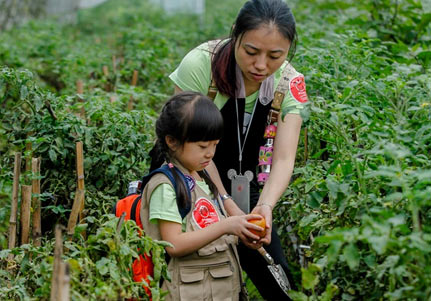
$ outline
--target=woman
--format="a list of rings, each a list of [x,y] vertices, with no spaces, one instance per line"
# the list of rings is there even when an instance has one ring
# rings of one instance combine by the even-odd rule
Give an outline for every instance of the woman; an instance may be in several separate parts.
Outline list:
[[[222,195],[226,194],[224,202],[225,207],[230,215],[240,215],[244,214],[229,196],[231,184],[227,174],[228,170],[234,169],[236,174],[243,174],[247,171],[254,172],[254,178],[250,184],[250,207],[252,211],[265,217],[268,231],[266,236],[258,242],[250,241],[245,232],[239,235],[243,243],[239,245],[241,265],[264,298],[268,300],[282,300],[287,298],[267,268],[266,263],[256,249],[265,243],[265,248],[272,256],[277,264],[281,264],[287,275],[290,275],[287,264],[276,229],[272,223],[272,210],[288,186],[292,174],[302,120],[299,114],[306,100],[304,77],[294,70],[294,80],[289,79],[289,90],[285,95],[282,106],[282,111],[288,114],[279,114],[277,122],[277,132],[274,144],[273,162],[270,174],[261,192],[257,179],[259,147],[265,144],[263,136],[275,90],[279,82],[283,71],[294,54],[297,38],[294,18],[288,6],[282,0],[252,0],[245,3],[238,15],[229,38],[220,42],[213,51],[209,43],[204,43],[187,54],[178,67],[170,76],[175,85],[175,93],[186,90],[196,91],[206,94],[213,81],[217,92],[214,99],[223,116],[225,127],[224,135],[217,147],[217,152],[207,169]]]

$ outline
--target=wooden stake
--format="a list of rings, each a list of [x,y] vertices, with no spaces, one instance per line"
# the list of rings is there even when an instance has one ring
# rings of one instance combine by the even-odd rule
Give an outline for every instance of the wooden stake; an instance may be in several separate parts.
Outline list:
[[[21,244],[26,244],[29,242],[30,224],[31,202],[31,196],[32,186],[28,185],[22,185],[22,190],[21,195],[22,193],[21,206]]]
[[[77,188],[84,191],[85,190],[84,179],[84,168],[83,143],[80,141],[76,143],[76,151],[77,157],[76,155],[77,161],[76,160],[77,171]],[[85,207],[85,198],[82,199],[80,210],[79,213],[79,220],[81,221],[83,220],[85,216],[83,212],[83,211]]]
[[[57,300],[60,301],[70,301],[70,281],[69,264],[66,262],[61,261],[60,265],[60,269],[58,283],[59,286]]]
[[[126,212],[123,212],[120,218],[117,223],[116,232],[119,233],[124,222],[126,214]]]
[[[84,91],[83,86],[83,82],[82,80],[78,80],[76,83],[76,88],[77,92],[79,95],[83,95]],[[80,112],[80,116],[81,118],[85,118],[85,109],[83,105],[82,106]],[[78,98],[78,102],[84,103],[84,99],[79,96]]]
[[[109,74],[108,66],[104,65],[102,68],[103,73],[106,78],[107,76],[108,78]]]
[[[74,202],[72,208],[71,214],[70,214],[67,228],[67,232],[70,236],[74,234],[74,229],[76,225],[78,218],[84,198],[84,190],[78,189],[76,191]]]
[[[19,187],[19,182],[21,167],[21,153],[15,153],[14,169],[13,186],[12,196],[11,213],[9,223],[9,236],[8,249],[14,248],[16,243],[16,232],[18,203]],[[10,253],[8,259],[13,259],[13,255]]]
[[[129,98],[128,105],[127,104],[127,109],[128,111],[132,111],[134,106],[134,100],[132,94]]]
[[[81,80],[77,80],[76,85],[76,90],[78,94],[83,94],[84,90],[83,92],[83,81]]]
[[[138,71],[134,69],[132,79],[131,86],[136,86],[138,79]],[[129,99],[128,105],[127,107],[128,111],[129,111],[133,110],[134,104],[134,99],[132,95],[131,95]]]
[[[138,85],[137,84],[138,78],[138,71],[136,70],[134,70],[133,73],[131,85],[134,86]]]
[[[32,142],[26,142],[25,162],[25,169],[27,176],[26,174],[26,179],[25,184],[30,183],[30,178],[29,180],[28,175],[31,171],[32,155]],[[31,137],[34,134],[30,132],[27,135],[27,139]]]
[[[32,192],[33,196],[32,200],[33,214],[32,218],[33,224],[32,234],[33,242],[35,246],[40,246],[41,244],[40,240],[41,236],[41,213],[40,190],[40,172],[41,158],[32,158],[32,171],[33,175],[32,186]]]
[[[55,228],[55,244],[54,257],[53,270],[51,282],[51,289],[50,300],[53,301],[58,301],[59,289],[59,278],[61,270],[60,266],[62,261],[61,260],[63,246],[61,225],[57,224]]]
[[[307,162],[308,158],[308,130],[305,126],[304,131],[304,165]]]

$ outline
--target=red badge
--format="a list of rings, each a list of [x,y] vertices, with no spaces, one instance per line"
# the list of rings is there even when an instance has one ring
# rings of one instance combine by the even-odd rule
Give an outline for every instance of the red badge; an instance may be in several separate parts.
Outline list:
[[[204,228],[211,224],[212,224],[219,221],[220,220],[217,212],[214,206],[211,202],[204,198],[200,198],[196,203],[193,212],[193,218],[196,223],[200,228]]]
[[[290,91],[295,100],[296,100],[301,103],[305,103],[309,100],[308,99],[306,92],[306,87],[304,77],[301,75],[294,77],[290,82]]]

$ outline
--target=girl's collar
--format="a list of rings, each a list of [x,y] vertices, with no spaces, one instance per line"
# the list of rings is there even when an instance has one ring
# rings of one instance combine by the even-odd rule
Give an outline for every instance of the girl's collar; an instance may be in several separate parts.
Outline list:
[[[260,103],[263,105],[267,105],[272,100],[274,93],[274,74],[272,74],[263,81],[261,85],[259,90],[259,94],[258,98]],[[236,94],[236,99],[241,98],[245,99],[246,98],[245,91],[245,86],[242,72],[237,63],[236,65],[236,82],[237,80],[236,86],[240,88],[238,89],[237,87]]]
[[[197,175],[197,176],[192,173],[185,168],[177,159],[173,158],[171,158],[171,163],[181,171],[184,175],[189,176],[195,180],[202,180],[198,174]]]

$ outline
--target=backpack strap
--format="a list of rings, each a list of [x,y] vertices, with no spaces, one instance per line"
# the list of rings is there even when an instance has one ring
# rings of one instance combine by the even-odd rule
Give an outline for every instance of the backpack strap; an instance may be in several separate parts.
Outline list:
[[[132,204],[130,216],[130,219],[135,221],[138,225],[138,222],[137,215],[139,215],[139,211],[137,211],[139,201],[141,200],[141,194],[139,194],[135,199]],[[140,224],[140,220],[139,218],[139,222]]]
[[[212,75],[212,71],[210,71],[211,80],[210,85],[208,89],[207,95],[210,99],[214,100],[218,91],[217,87],[216,86],[215,80],[214,80]],[[219,49],[221,40],[220,39],[218,40],[212,40],[208,41],[208,46],[209,52],[211,56],[211,61],[212,63],[212,59],[217,50]]]
[[[167,164],[165,164],[160,167],[159,168],[152,171],[150,173],[143,177],[142,182],[142,187],[146,187],[145,186],[149,181],[154,174],[158,173],[162,173],[166,176],[167,176],[171,183],[174,189],[177,196],[178,196],[178,191],[177,184],[171,170]],[[186,178],[184,174],[176,167],[174,167],[176,172],[179,174],[186,188],[189,199],[191,199],[191,191]],[[185,208],[178,206],[178,209],[182,219],[188,214],[191,209],[191,204],[188,204]]]
[[[288,90],[290,85],[290,80],[295,77],[294,76],[298,74],[298,73],[289,62],[284,68],[282,72],[281,78],[278,83],[274,93],[274,98],[271,106],[275,110],[279,111],[281,108],[282,103]]]

